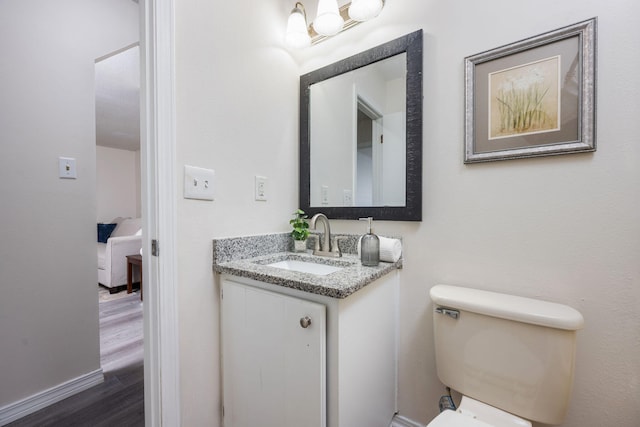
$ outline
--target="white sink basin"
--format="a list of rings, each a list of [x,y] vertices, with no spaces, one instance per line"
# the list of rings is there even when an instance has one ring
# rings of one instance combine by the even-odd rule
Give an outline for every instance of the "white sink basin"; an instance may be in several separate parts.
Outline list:
[[[269,264],[266,265],[268,266],[287,270],[323,276],[342,270],[342,267],[338,267],[329,265],[297,260],[285,260]]]

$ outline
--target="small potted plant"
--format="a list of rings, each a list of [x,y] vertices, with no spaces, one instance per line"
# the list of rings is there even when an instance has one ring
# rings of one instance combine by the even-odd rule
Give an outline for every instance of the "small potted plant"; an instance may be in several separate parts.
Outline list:
[[[306,240],[309,234],[309,225],[307,221],[308,216],[301,209],[297,209],[293,214],[293,218],[289,222],[293,228],[291,235],[294,241],[294,247],[296,252],[302,252],[306,251]]]

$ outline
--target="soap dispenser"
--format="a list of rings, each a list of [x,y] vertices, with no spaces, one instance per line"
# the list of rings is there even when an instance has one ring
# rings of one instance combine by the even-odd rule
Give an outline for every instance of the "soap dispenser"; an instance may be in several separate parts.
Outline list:
[[[367,218],[361,218],[359,220],[368,221],[367,233],[361,237],[361,245],[360,252],[361,262],[363,266],[377,266],[379,263],[380,246],[379,239],[372,231],[372,216]]]

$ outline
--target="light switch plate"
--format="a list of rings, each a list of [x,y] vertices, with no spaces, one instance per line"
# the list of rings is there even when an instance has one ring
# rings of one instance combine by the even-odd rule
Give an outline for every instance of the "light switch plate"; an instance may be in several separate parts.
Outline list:
[[[214,200],[215,192],[215,171],[212,169],[207,169],[193,166],[185,165],[184,170],[184,198],[210,201]]]
[[[255,201],[266,201],[268,193],[268,178],[263,176],[255,176]]]
[[[76,179],[77,177],[76,162],[76,158],[64,157],[59,157],[59,178],[66,179]]]

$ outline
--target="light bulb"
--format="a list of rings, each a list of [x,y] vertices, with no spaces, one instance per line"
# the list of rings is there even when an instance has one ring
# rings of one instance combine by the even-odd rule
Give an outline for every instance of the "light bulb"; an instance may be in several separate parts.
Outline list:
[[[349,17],[354,20],[362,22],[373,18],[377,16],[380,12],[382,10],[383,4],[382,0],[353,0],[349,8]]]
[[[285,36],[285,43],[289,46],[295,48],[303,48],[310,45],[311,41],[307,26],[306,19],[303,7],[301,3],[296,3],[296,7],[292,10],[288,19],[286,35]]]
[[[320,0],[318,6],[318,11],[315,19],[313,23],[313,27],[318,34],[326,36],[332,36],[340,32],[344,25],[344,21],[339,12],[337,0]]]

